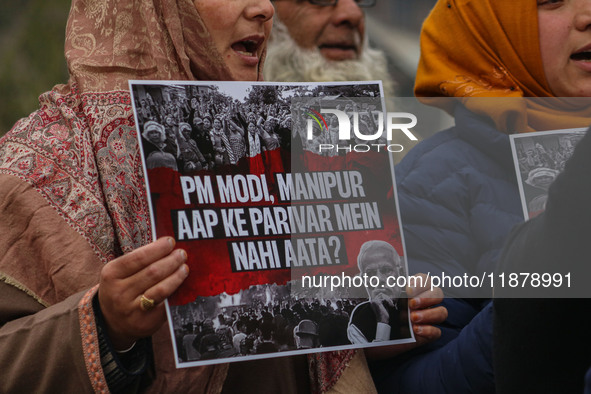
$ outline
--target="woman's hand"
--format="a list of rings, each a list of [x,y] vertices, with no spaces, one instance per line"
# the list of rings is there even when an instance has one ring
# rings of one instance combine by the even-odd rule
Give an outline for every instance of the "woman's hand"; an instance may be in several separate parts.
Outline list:
[[[448,317],[447,309],[443,306],[434,306],[443,302],[443,291],[438,287],[434,287],[431,291],[431,283],[425,274],[417,274],[414,276],[419,276],[423,278],[423,287],[407,288],[407,294],[409,298],[410,318],[415,336],[417,341],[414,347],[430,342],[439,338],[442,330],[432,325],[442,323]]]
[[[366,356],[371,359],[380,359],[392,357],[437,339],[441,336],[441,330],[433,325],[441,323],[447,318],[448,314],[447,309],[443,306],[434,306],[443,302],[443,291],[437,287],[431,288],[431,283],[426,274],[416,274],[415,276],[424,278],[416,281],[420,284],[424,286],[411,288],[407,287],[406,292],[409,298],[410,319],[415,336],[416,342],[407,344],[394,345],[370,348],[365,349]],[[403,313],[402,316],[406,317],[407,315]]]
[[[116,350],[128,349],[137,339],[151,336],[159,329],[166,320],[164,300],[176,290],[188,275],[187,256],[185,251],[180,249],[174,249],[175,243],[174,239],[170,237],[163,237],[152,243],[137,249],[130,253],[113,260],[102,268],[98,294],[99,304],[106,323],[109,337]],[[142,306],[142,295],[148,302]],[[154,300],[154,306],[150,308],[150,300]]]

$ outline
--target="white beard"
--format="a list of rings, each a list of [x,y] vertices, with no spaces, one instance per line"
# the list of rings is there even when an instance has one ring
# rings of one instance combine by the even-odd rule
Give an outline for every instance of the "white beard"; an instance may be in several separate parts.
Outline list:
[[[268,46],[263,75],[266,81],[285,82],[366,81],[381,80],[383,85],[385,97],[394,98],[394,82],[388,72],[386,56],[382,51],[370,48],[366,39],[364,43],[360,59],[336,61],[326,60],[317,48],[313,49],[303,49],[299,47],[289,34],[286,26],[275,15],[272,33]]]

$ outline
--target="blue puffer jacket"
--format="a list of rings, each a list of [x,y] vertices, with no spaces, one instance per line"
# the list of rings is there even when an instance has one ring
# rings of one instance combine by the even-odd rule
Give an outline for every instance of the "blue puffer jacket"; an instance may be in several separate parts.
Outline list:
[[[499,132],[481,118],[459,106],[455,115],[456,126],[438,133],[414,147],[396,168],[400,209],[410,272],[452,276],[477,275],[480,279],[493,271],[505,239],[512,227],[523,220],[508,136]],[[379,392],[408,393],[494,393],[494,379],[492,367],[492,312],[490,302],[491,290],[489,285],[485,292],[479,292],[469,288],[445,288],[445,305],[448,309],[449,317],[442,327],[442,337],[434,343],[416,350],[394,360],[370,364]]]

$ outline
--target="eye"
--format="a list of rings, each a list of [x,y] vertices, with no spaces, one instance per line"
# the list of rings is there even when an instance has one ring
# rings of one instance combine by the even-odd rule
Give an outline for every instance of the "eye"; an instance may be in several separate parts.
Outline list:
[[[538,8],[549,9],[553,9],[558,7],[562,5],[565,1],[566,0],[537,0],[537,6]]]
[[[372,277],[377,276],[378,272],[378,270],[376,269],[369,269],[365,271],[367,272],[366,273],[368,277]]]

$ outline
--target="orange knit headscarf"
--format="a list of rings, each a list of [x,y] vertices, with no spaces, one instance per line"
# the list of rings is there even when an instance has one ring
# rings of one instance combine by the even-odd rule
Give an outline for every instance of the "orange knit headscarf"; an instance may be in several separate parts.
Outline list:
[[[571,127],[583,127],[591,124],[591,110],[585,106],[574,111],[571,104],[559,99],[522,99],[526,97],[553,97],[545,76],[541,57],[538,33],[537,5],[535,0],[439,0],[425,21],[421,35],[421,54],[415,85],[415,94],[419,97],[454,97],[472,111],[492,119],[500,131],[511,133]],[[441,107],[451,112],[454,100],[421,99],[421,101]]]

